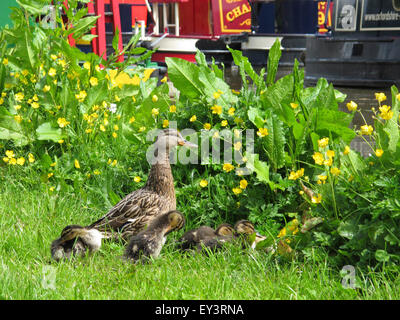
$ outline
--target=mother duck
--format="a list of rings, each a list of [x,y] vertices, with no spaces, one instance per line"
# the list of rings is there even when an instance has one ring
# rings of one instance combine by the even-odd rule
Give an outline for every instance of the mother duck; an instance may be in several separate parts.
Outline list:
[[[134,191],[126,196],[110,209],[106,215],[85,228],[86,230],[95,229],[100,231],[103,238],[114,238],[113,232],[127,241],[134,235],[145,229],[152,219],[162,214],[176,209],[176,202],[173,178],[169,158],[169,153],[172,148],[177,146],[196,147],[198,146],[184,139],[180,132],[174,129],[165,129],[159,134],[156,141],[153,145],[154,148],[151,159],[152,165],[147,181],[144,187]]]

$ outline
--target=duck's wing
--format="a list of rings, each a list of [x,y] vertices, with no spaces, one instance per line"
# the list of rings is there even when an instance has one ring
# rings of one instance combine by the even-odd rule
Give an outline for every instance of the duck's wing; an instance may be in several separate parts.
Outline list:
[[[86,228],[94,228],[103,231],[120,231],[122,227],[126,229],[128,225],[137,225],[141,229],[145,226],[152,217],[159,214],[162,209],[168,205],[165,204],[169,201],[164,197],[149,190],[141,189],[129,194],[115,205],[107,214]]]

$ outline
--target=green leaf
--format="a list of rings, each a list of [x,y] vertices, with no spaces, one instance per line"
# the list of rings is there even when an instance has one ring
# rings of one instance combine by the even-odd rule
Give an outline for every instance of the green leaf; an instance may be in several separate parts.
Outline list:
[[[266,152],[269,158],[273,165],[273,170],[275,171],[280,168],[282,168],[285,164],[285,152],[284,154],[285,148],[286,140],[282,122],[275,116],[270,116],[267,120],[268,135],[263,138],[263,143]]]
[[[203,92],[202,85],[199,81],[199,67],[194,64],[182,59],[178,58],[172,58],[168,57],[165,59],[168,69],[168,74],[171,81],[174,85],[181,93],[181,94],[190,98],[198,98]]]
[[[54,128],[52,127],[50,122],[47,122],[42,124],[36,129],[37,139],[40,140],[51,140],[55,142],[57,142],[65,137],[63,136],[62,131],[60,128]]]
[[[101,16],[91,16],[80,19],[78,22],[77,21],[73,27],[65,32],[65,35],[69,35],[69,34],[73,33],[73,38],[76,39],[80,39],[80,37],[84,34],[89,32],[96,22],[96,20]]]
[[[228,49],[231,53],[235,64],[239,67],[242,75],[242,81],[244,77],[244,83],[246,82],[245,79],[246,72],[248,76],[256,83],[258,82],[259,78],[257,74],[254,70],[250,62],[249,62],[247,57],[244,57],[241,51],[232,49],[228,47]]]
[[[199,50],[198,50],[195,56],[196,61],[198,65],[198,66],[202,66],[203,67],[208,68],[208,66],[204,53],[203,53]]]
[[[384,250],[379,249],[375,251],[375,257],[377,261],[382,262],[388,262],[390,259],[390,255]]]
[[[117,53],[119,52],[118,44],[120,35],[120,32],[118,28],[116,28],[114,37],[113,38],[112,42],[112,46],[116,54]]]
[[[267,86],[270,86],[274,84],[277,72],[279,61],[281,57],[281,53],[280,44],[279,38],[277,38],[269,51],[267,65],[267,78],[266,83],[267,81]]]
[[[349,221],[342,221],[339,226],[338,228],[338,232],[340,236],[345,237],[343,238],[351,239],[354,237],[358,230],[358,226],[356,222],[352,220],[347,220]]]
[[[262,128],[264,125],[264,119],[266,118],[266,114],[259,109],[257,108],[250,107],[247,114],[249,119],[256,127],[257,128]]]
[[[397,143],[399,142],[399,130],[397,122],[398,122],[399,112],[400,101],[395,97],[398,93],[398,89],[394,86],[391,87],[392,101],[392,105],[391,109],[393,113],[393,117],[389,120],[387,120],[385,126],[384,125],[384,130],[388,136],[389,142],[388,140],[388,145],[387,150],[392,153],[396,152]]]

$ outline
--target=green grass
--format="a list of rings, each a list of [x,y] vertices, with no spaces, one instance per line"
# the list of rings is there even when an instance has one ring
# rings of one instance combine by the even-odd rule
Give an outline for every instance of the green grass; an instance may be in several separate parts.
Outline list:
[[[400,281],[398,269],[386,272],[364,274],[357,272],[360,288],[356,290],[342,288],[339,270],[326,264],[324,259],[317,256],[306,263],[281,261],[262,252],[242,251],[234,247],[209,257],[202,255],[183,255],[174,248],[174,238],[170,237],[159,258],[152,263],[134,265],[119,258],[123,254],[124,247],[122,243],[105,243],[99,252],[91,256],[58,263],[51,260],[49,248],[51,241],[55,239],[66,225],[73,223],[86,225],[108,210],[99,206],[88,207],[87,201],[68,194],[49,193],[40,189],[40,185],[34,188],[26,188],[17,182],[6,182],[0,188],[0,299],[7,299],[400,299],[399,289]],[[48,288],[43,278],[47,269],[55,276],[54,288]],[[183,230],[176,234],[175,238],[182,234]],[[180,208],[184,213],[186,208]],[[187,228],[193,227],[188,223]]]

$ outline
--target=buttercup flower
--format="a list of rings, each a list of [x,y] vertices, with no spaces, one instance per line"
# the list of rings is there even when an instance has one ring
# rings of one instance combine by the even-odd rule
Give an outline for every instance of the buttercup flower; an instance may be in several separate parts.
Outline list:
[[[377,157],[381,157],[383,155],[384,151],[381,149],[377,149],[375,152],[375,153]]]
[[[190,120],[188,121],[193,122],[197,120],[197,116],[195,115],[193,115],[190,119]]]
[[[231,116],[233,116],[235,112],[235,108],[231,107],[230,109],[229,107],[228,114]]]
[[[205,130],[210,130],[211,128],[211,124],[209,123],[205,123],[203,127],[204,127]]]
[[[21,92],[17,92],[19,93],[15,94],[15,99],[17,102],[21,102],[24,98],[24,94]]]
[[[345,148],[343,152],[344,155],[346,155],[350,153],[350,147],[349,146],[345,146]]]
[[[199,185],[203,188],[207,186],[208,185],[208,181],[203,179],[203,180],[200,181]]]
[[[134,178],[134,182],[139,183],[141,181],[141,177],[139,176],[135,176]]]
[[[97,86],[98,84],[98,79],[95,77],[91,77],[89,81],[92,86]]]
[[[221,122],[221,126],[224,127],[228,125],[228,121],[226,120],[222,120]]]
[[[257,134],[259,137],[264,137],[268,135],[268,129],[266,128],[259,128]]]
[[[333,150],[328,150],[326,153],[326,155],[329,157],[327,158],[331,158],[335,156],[335,151]]]
[[[370,125],[363,125],[365,126],[361,126],[361,134],[364,135],[371,135],[373,131],[373,127]]]
[[[163,120],[163,126],[162,124],[163,128],[165,128],[169,126],[169,120],[165,120],[167,119]]]
[[[159,115],[159,109],[157,108],[153,108],[152,111],[152,115],[155,116]]]
[[[39,108],[39,104],[36,102],[32,102],[31,105],[31,107],[35,109]]]
[[[338,176],[340,173],[341,172],[340,169],[336,168],[338,167],[334,167],[330,169],[331,174],[335,176]]]
[[[8,61],[9,63],[8,58],[3,58],[3,62],[2,60],[3,65],[8,65]]]
[[[219,116],[222,112],[222,107],[218,105],[215,105],[211,107],[212,113],[214,114],[218,114]]]
[[[322,195],[320,194],[317,196],[312,196],[311,201],[311,202],[316,204],[321,203],[322,199]]]
[[[51,87],[49,85],[45,85],[43,88],[43,91],[46,92],[50,91]]]
[[[346,104],[348,105],[346,105],[349,111],[356,111],[358,106],[354,101],[350,101],[350,102]]]
[[[223,166],[223,170],[227,172],[229,172],[233,170],[234,170],[235,167],[231,164],[227,163],[226,162]]]
[[[157,95],[153,95],[152,98],[152,100],[154,103],[158,101],[158,96]]]
[[[323,148],[327,146],[329,143],[329,138],[326,137],[318,140],[318,144],[319,148]]]
[[[15,114],[14,119],[17,123],[21,123],[22,121],[22,116],[18,115],[16,115]]]
[[[28,161],[31,163],[35,162],[35,158],[33,154],[31,153],[29,153],[28,156]]]
[[[386,120],[390,120],[393,116],[393,111],[389,110],[392,108],[390,106],[384,105],[380,107],[379,108],[379,109],[381,113],[379,115],[382,119]]]
[[[316,164],[321,165],[322,165],[324,161],[324,157],[323,156],[320,152],[315,152],[313,156],[312,156]]]
[[[65,127],[69,124],[71,123],[69,122],[64,118],[58,118],[57,122],[60,128],[64,128]]]
[[[215,98],[213,99],[218,99],[219,98],[221,94],[218,92],[214,92],[213,97]]]
[[[300,178],[304,175],[304,168],[301,168],[301,169],[295,172],[293,171],[291,172],[288,179],[291,180],[296,180]]]
[[[84,68],[88,70],[90,70],[90,66],[91,66],[90,62],[85,62],[83,65]]]
[[[56,69],[52,68],[50,68],[48,72],[48,75],[52,77],[54,77],[56,74]]]
[[[160,80],[162,83],[166,83],[168,79],[167,80],[167,76],[165,76]]]
[[[234,146],[234,150],[238,151],[241,150],[242,146],[242,143],[239,141],[235,143]]]
[[[175,105],[171,105],[169,109],[171,113],[175,113],[176,111],[176,106]]]
[[[247,180],[244,179],[240,180],[240,181],[239,185],[241,189],[246,189],[246,188],[248,184]]]
[[[241,188],[233,188],[232,190],[235,195],[237,195],[243,192]]]
[[[75,168],[80,169],[80,164],[78,160],[76,159],[75,158],[74,163]]]
[[[82,90],[79,94],[75,94],[76,99],[80,102],[83,102],[85,99],[87,95],[86,91]]]
[[[379,101],[377,102],[382,102],[386,100],[387,98],[385,94],[383,93],[375,93],[375,99]]]
[[[294,109],[298,108],[299,105],[296,103],[290,103],[291,108]]]
[[[134,121],[135,123],[135,118],[133,115],[129,120],[129,124],[133,123]]]

